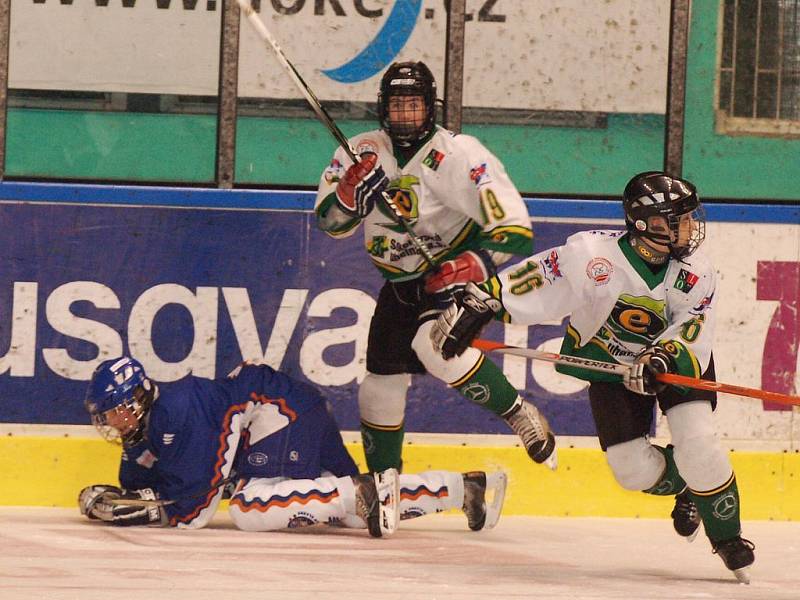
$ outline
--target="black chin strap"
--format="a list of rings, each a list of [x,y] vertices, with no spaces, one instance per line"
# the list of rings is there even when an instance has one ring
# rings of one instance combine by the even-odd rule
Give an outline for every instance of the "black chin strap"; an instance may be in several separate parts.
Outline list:
[[[670,251],[662,252],[657,250],[644,242],[636,233],[632,231],[629,237],[630,244],[638,256],[643,260],[650,265],[659,266],[665,264],[669,259],[670,255]]]

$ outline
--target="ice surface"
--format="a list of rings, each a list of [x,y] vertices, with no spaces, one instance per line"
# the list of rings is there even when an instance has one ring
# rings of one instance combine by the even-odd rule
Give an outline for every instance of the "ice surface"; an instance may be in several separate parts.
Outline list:
[[[739,585],[701,535],[692,545],[674,534],[669,520],[573,518],[502,517],[495,530],[470,533],[463,515],[436,515],[405,522],[391,539],[371,539],[365,531],[323,527],[276,533],[247,533],[235,529],[227,515],[219,512],[209,528],[196,531],[144,528],[117,528],[86,520],[74,509],[0,507],[0,599],[54,599],[162,598],[171,600],[340,598],[345,599],[468,599],[672,600],[693,599],[800,600],[800,524],[785,522],[746,522],[743,534],[757,545],[751,586]]]

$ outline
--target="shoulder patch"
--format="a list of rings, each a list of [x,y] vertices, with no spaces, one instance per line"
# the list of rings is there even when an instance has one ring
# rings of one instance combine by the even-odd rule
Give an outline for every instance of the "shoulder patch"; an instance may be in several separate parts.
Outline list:
[[[595,282],[595,286],[599,286],[607,284],[609,282],[614,269],[612,263],[604,257],[595,257],[588,262],[586,269],[587,277]]]
[[[469,176],[470,180],[478,187],[491,182],[491,177],[488,171],[488,166],[485,162],[470,169]]]
[[[684,269],[680,269],[678,274],[674,283],[674,288],[687,294],[690,292],[699,279],[698,276]]]
[[[434,171],[436,171],[445,157],[445,154],[433,148],[421,163],[429,168]]]

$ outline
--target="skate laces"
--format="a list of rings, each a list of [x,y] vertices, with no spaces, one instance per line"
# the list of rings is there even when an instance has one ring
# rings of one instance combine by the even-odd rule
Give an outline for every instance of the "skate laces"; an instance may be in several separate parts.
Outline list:
[[[507,416],[505,420],[511,428],[523,441],[528,448],[535,442],[544,442],[547,438],[547,433],[545,425],[540,417],[537,409],[532,405],[526,402],[522,402],[518,410]]]

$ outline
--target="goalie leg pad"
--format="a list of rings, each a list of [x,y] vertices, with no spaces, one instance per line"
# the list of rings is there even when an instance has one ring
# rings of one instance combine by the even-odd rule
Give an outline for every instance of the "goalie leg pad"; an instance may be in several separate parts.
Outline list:
[[[650,489],[658,482],[664,472],[666,465],[666,460],[663,454],[644,437],[641,437],[633,440],[607,447],[606,460],[620,486],[629,490],[638,491]]]

